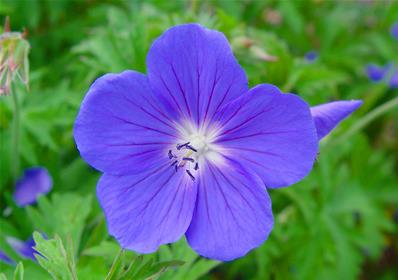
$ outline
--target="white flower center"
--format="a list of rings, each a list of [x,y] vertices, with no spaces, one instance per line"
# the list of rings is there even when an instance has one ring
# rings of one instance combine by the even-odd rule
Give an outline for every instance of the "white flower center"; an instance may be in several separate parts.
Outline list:
[[[200,167],[207,161],[215,163],[222,161],[222,157],[220,153],[221,149],[215,142],[216,136],[217,135],[216,130],[202,129],[196,129],[191,125],[187,125],[179,129],[181,133],[180,137],[181,139],[180,143],[176,143],[176,145],[168,150],[168,156],[171,162],[171,166],[175,169],[176,172],[183,171],[194,181],[200,171]]]

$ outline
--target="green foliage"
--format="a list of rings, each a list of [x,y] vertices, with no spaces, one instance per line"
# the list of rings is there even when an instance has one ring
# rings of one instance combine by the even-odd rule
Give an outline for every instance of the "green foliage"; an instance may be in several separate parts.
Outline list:
[[[0,97],[0,211],[0,248],[18,264],[17,268],[0,263],[0,279],[78,279],[90,280],[107,279],[356,279],[398,279],[396,268],[398,246],[397,242],[398,226],[394,217],[398,208],[397,153],[398,111],[396,107],[397,89],[391,89],[386,82],[375,84],[367,79],[364,68],[370,63],[398,65],[397,43],[389,34],[389,28],[398,18],[398,4],[393,1],[375,1],[371,4],[361,1],[227,1],[223,0],[201,1],[110,1],[50,1],[1,0],[0,16],[10,15],[12,30],[28,30],[30,74],[30,89],[26,89],[22,83],[14,86],[20,108],[20,149],[16,155],[12,151],[13,101],[7,97]],[[170,26],[187,22],[199,22],[210,28],[215,28],[225,33],[237,58],[246,71],[250,84],[273,83],[285,91],[297,93],[312,105],[337,99],[364,99],[364,105],[321,143],[320,154],[311,174],[301,182],[289,188],[270,191],[275,219],[274,229],[266,242],[243,258],[229,263],[221,263],[200,257],[190,248],[184,238],[175,244],[161,246],[156,253],[139,256],[132,252],[121,250],[116,241],[109,237],[102,211],[93,196],[99,175],[81,159],[73,141],[73,124],[83,96],[94,79],[107,72],[118,72],[129,69],[145,72],[147,52],[153,40]],[[40,198],[37,204],[24,208],[18,208],[12,198],[14,187],[11,172],[15,158],[20,158],[19,175],[28,167],[40,165],[48,168],[53,178],[54,188],[48,196]],[[43,233],[35,235],[38,263],[21,257],[5,242],[8,235],[25,241],[34,231]],[[304,53],[315,49],[320,56],[312,63],[304,60]]]
[[[169,268],[180,266],[184,263],[180,261],[173,261],[155,262],[153,258],[145,258],[142,256],[135,256],[131,257],[131,253],[126,252],[122,249],[117,255],[107,276],[105,280],[126,280],[130,279],[145,280],[152,280],[156,279]]]
[[[24,267],[22,262],[20,262],[16,267],[14,272],[13,279],[14,280],[24,280]],[[0,276],[0,280],[6,280],[8,279],[6,275],[3,273],[1,273]]]
[[[161,279],[171,279],[175,280],[192,279],[198,279],[203,276],[209,271],[221,263],[216,261],[200,258],[189,246],[184,238],[179,241],[169,246],[162,246],[158,252],[160,260],[168,260],[173,258],[184,261],[184,263],[178,270],[174,271],[169,271],[162,275]]]
[[[46,240],[40,233],[34,232],[33,236],[36,244],[34,249],[39,253],[35,255],[36,259],[41,266],[56,280],[77,280],[76,268],[74,258],[73,248],[71,239],[68,239],[68,245],[66,250],[60,237],[56,235],[53,239]]]
[[[39,230],[50,236],[59,235],[64,242],[70,239],[74,246],[76,252],[79,247],[81,235],[84,228],[86,219],[91,210],[91,196],[82,197],[76,194],[73,193],[69,194],[54,194],[50,202],[46,197],[39,197],[37,208],[31,207],[27,207],[27,214],[36,230]]]
[[[14,273],[14,280],[23,280],[24,278],[24,268],[22,263],[20,261],[17,266]]]

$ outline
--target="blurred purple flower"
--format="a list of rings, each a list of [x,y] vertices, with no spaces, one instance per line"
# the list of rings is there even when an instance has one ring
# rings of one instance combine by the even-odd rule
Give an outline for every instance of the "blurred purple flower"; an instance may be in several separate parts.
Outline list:
[[[169,29],[154,42],[147,56],[147,76],[133,71],[104,75],[93,83],[83,101],[74,128],[74,137],[81,155],[90,165],[104,173],[97,184],[97,195],[106,217],[109,231],[118,241],[122,247],[144,253],[154,252],[160,245],[177,241],[185,234],[189,244],[197,252],[206,257],[225,261],[234,259],[242,256],[265,241],[273,227],[273,216],[267,188],[277,188],[290,185],[303,179],[312,169],[318,150],[318,141],[327,134],[343,119],[357,109],[361,101],[334,102],[310,109],[309,105],[297,95],[283,93],[274,85],[262,84],[249,90],[245,73],[236,60],[226,38],[222,33],[205,28],[197,24],[185,24]]]
[[[1,250],[0,251],[0,261],[4,262],[5,263],[10,265],[14,265],[15,263],[6,253]]]
[[[393,38],[397,40],[398,40],[398,22],[396,22],[391,26],[390,31],[390,33]]]
[[[308,62],[313,62],[317,59],[319,55],[317,51],[312,50],[308,52],[305,55],[305,60]]]
[[[392,88],[398,88],[398,68],[396,69],[395,69],[390,78],[389,82],[389,86]]]
[[[368,76],[369,79],[375,82],[379,82],[379,81],[383,80],[388,71],[388,67],[383,67],[373,64],[368,64],[366,67],[366,72]]]
[[[18,180],[16,184],[16,188],[13,196],[15,201],[18,206],[25,206],[30,204],[35,203],[38,197],[47,193],[51,190],[52,186],[52,179],[46,168],[40,167],[36,167],[34,168],[30,168],[25,170],[23,177]]]
[[[29,238],[28,240],[24,241],[18,239],[13,237],[7,237],[6,239],[7,243],[11,246],[16,253],[22,257],[27,259],[36,260],[34,254],[34,253],[38,253],[33,248],[35,245],[33,238]]]

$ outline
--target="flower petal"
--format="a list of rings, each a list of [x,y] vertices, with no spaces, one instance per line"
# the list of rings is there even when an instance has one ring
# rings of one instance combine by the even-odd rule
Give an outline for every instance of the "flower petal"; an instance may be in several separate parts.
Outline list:
[[[384,79],[384,78],[388,71],[388,67],[383,67],[373,64],[368,64],[366,67],[366,72],[368,76],[369,79],[374,82],[378,82]]]
[[[186,234],[188,242],[192,248],[202,256],[223,261],[229,261],[243,256],[254,248],[262,244],[267,238],[273,227],[273,220],[271,202],[264,185],[260,178],[245,171],[237,165],[233,164],[225,165],[221,167],[208,163],[202,171],[203,176],[200,177],[198,184],[198,193],[196,205],[191,224]]]
[[[31,259],[35,261],[36,259],[34,255],[34,253],[38,253],[32,248],[36,245],[33,239],[34,238],[31,238],[26,241],[22,241],[16,238],[12,237],[7,237],[6,240],[7,242],[13,249],[17,254],[24,258]]]
[[[293,94],[282,94],[277,87],[270,85],[258,85],[247,94],[227,105],[217,114],[216,118],[221,128],[216,144],[223,148],[223,154],[239,162],[249,169],[255,171],[267,187],[273,188],[291,185],[306,176],[312,168],[318,149],[318,144],[316,132],[309,107],[301,98]]]
[[[198,125],[209,122],[219,107],[247,92],[247,77],[234,56],[227,40],[222,33],[205,28],[198,24],[184,24],[169,29],[155,41],[149,51],[147,58],[148,78],[155,93],[159,98],[166,111],[180,119],[189,119]]]
[[[105,174],[101,177],[97,187],[97,195],[106,217],[109,233],[115,237],[123,248],[131,249],[140,253],[150,253],[156,251],[160,245],[177,241],[186,231],[191,221],[196,198],[197,188],[182,169],[177,172],[167,163],[157,169],[137,175],[122,176],[118,177]]]
[[[389,80],[389,84],[390,88],[394,88],[392,89],[398,88],[398,69],[395,69],[393,73],[392,74],[392,75]]]
[[[22,207],[30,204],[35,203],[38,197],[47,193],[51,190],[52,186],[52,179],[46,168],[38,167],[33,168],[29,168],[24,171],[24,176],[17,181],[15,191],[13,195],[15,201],[18,206]]]
[[[0,250],[0,261],[1,261],[7,264],[11,265],[15,265],[15,263],[4,251]]]
[[[167,156],[166,146],[175,143],[177,133],[172,121],[160,111],[153,99],[146,76],[133,71],[125,71],[119,74],[107,74],[97,79],[90,88],[82,104],[74,126],[74,135],[77,146],[83,158],[91,165],[100,171],[116,175],[144,170],[157,163],[158,159]]]
[[[328,134],[344,119],[354,112],[357,108],[361,106],[362,101],[358,100],[353,100],[351,101],[339,101],[322,104],[311,108],[311,112],[317,131],[319,141]]]

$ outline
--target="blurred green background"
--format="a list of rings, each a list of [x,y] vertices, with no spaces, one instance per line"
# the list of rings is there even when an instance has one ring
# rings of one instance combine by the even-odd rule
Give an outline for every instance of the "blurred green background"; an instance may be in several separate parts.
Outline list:
[[[20,83],[13,87],[21,105],[20,154],[12,154],[11,132],[13,109],[11,96],[0,96],[0,249],[25,266],[25,279],[51,279],[48,273],[35,262],[20,258],[4,240],[9,235],[25,240],[37,229],[51,238],[57,233],[67,248],[71,238],[79,279],[104,279],[119,249],[117,243],[108,236],[102,212],[95,197],[95,186],[100,174],[92,169],[80,158],[73,141],[72,128],[82,98],[95,78],[105,73],[132,69],[145,72],[145,58],[152,41],[169,27],[180,23],[197,22],[225,33],[232,45],[236,56],[248,75],[250,86],[260,83],[273,83],[284,91],[297,93],[312,105],[338,99],[364,99],[364,105],[321,143],[319,159],[310,175],[301,182],[288,188],[270,191],[276,224],[267,242],[244,257],[230,263],[220,263],[200,258],[182,241],[170,246],[164,246],[156,253],[144,258],[164,261],[179,260],[185,263],[162,274],[160,279],[398,279],[398,123],[397,88],[391,88],[386,81],[372,82],[365,73],[368,63],[398,65],[398,41],[390,35],[390,28],[398,19],[398,1],[249,1],[122,1],[0,0],[0,15],[2,23],[9,14],[12,30],[21,31],[24,27],[28,30],[30,73],[29,91]],[[20,159],[19,175],[30,166],[46,166],[54,180],[53,190],[36,205],[19,209],[11,199],[14,188],[11,166],[16,157]],[[0,262],[0,271],[11,276],[15,268]],[[319,56],[313,61],[305,60],[305,53],[315,50]]]

